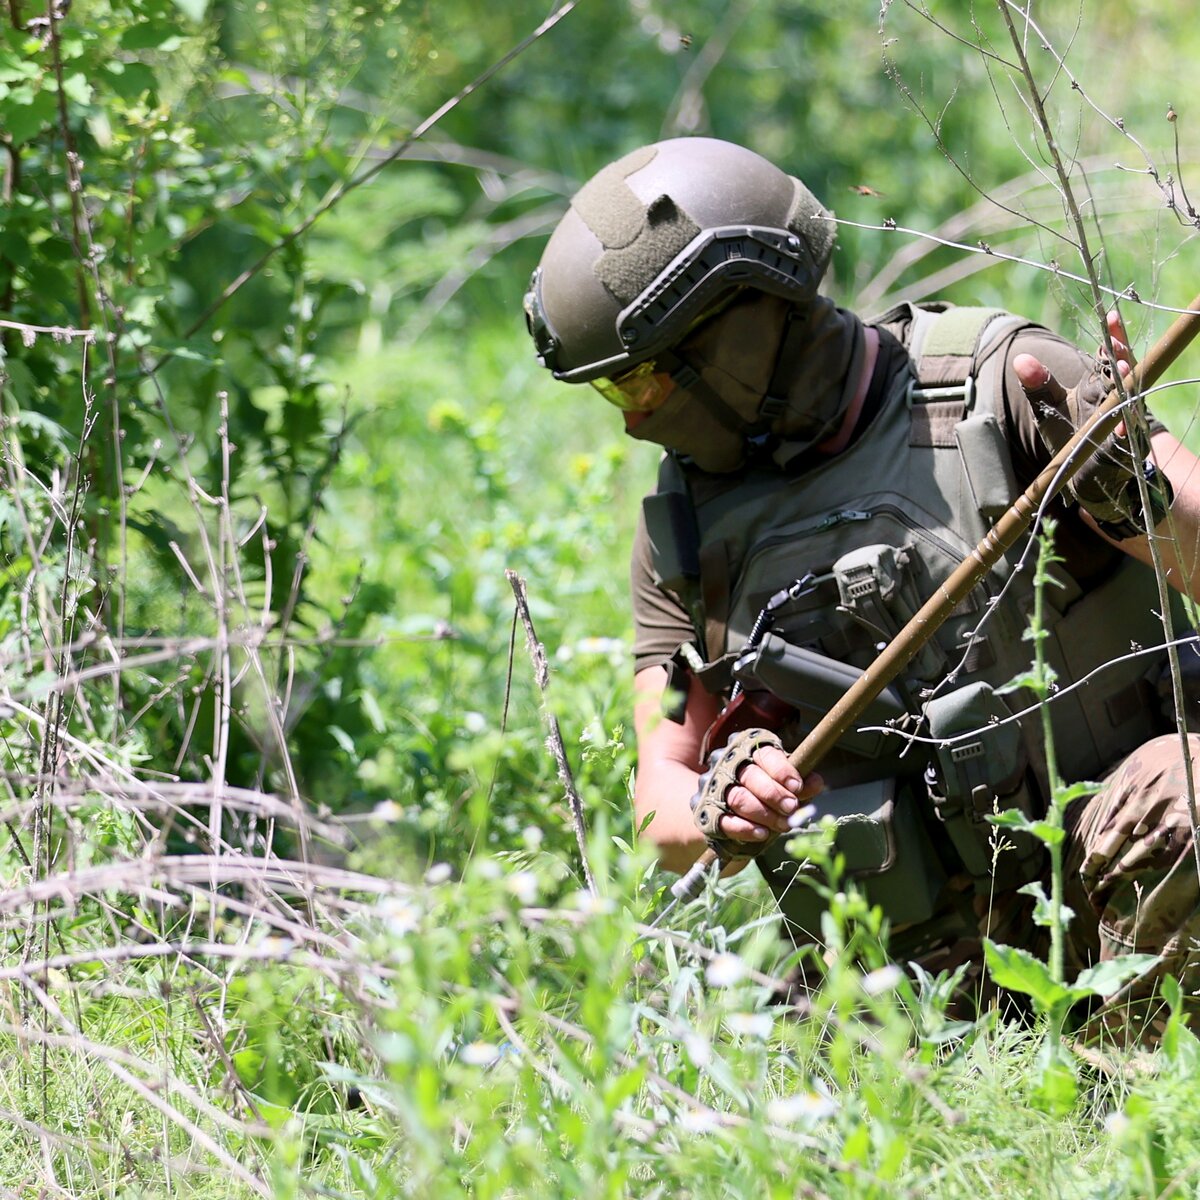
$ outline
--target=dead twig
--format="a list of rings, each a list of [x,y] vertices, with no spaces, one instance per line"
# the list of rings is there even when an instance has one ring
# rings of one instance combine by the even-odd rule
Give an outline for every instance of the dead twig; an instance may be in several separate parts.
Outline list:
[[[543,713],[548,729],[548,745],[556,761],[559,779],[564,789],[570,810],[586,884],[591,894],[597,894],[597,888],[588,862],[585,819],[582,801],[576,789],[557,718],[545,701],[549,680],[549,670],[543,646],[537,639],[529,609],[525,582],[513,570],[506,570],[505,574],[514,592],[518,614],[525,630],[527,644],[534,670],[535,681],[543,700]]]

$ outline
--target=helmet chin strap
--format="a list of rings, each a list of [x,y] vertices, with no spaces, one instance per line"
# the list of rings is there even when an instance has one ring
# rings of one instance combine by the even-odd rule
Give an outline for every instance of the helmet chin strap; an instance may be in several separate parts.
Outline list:
[[[661,356],[660,361],[667,370],[676,387],[686,392],[703,406],[707,411],[723,428],[739,437],[746,437],[747,427],[744,418],[720,396],[718,392],[702,378],[698,370],[675,350],[668,355]]]

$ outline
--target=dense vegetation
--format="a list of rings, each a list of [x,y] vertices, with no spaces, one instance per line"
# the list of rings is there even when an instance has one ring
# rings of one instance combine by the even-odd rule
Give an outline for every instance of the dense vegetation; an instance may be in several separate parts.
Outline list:
[[[656,463],[594,398],[543,379],[524,337],[519,298],[542,243],[576,184],[619,153],[659,136],[707,132],[751,145],[807,181],[843,218],[831,288],[864,311],[932,294],[1014,308],[1092,343],[1100,331],[1092,282],[1117,298],[1142,349],[1192,295],[1200,148],[1188,77],[1200,40],[1189,0],[1081,0],[1078,6],[860,0],[835,11],[812,0],[588,0],[556,5],[371,0],[351,6],[243,0],[7,0],[0,43],[0,465],[0,732],[4,747],[0,1193],[15,1196],[241,1196],[1194,1195],[1198,1044],[1175,1022],[1156,1055],[1080,1059],[1035,1028],[947,1018],[948,980],[909,980],[887,965],[879,916],[831,882],[830,979],[807,1011],[782,1017],[770,1002],[788,968],[764,897],[747,876],[646,932],[663,883],[632,825],[626,556],[637,505]],[[550,682],[532,670],[507,570],[524,579]],[[1188,439],[1194,390],[1175,385],[1152,403]],[[1062,999],[1030,963],[1015,963],[1046,1014]],[[560,728],[572,782],[545,743]]]

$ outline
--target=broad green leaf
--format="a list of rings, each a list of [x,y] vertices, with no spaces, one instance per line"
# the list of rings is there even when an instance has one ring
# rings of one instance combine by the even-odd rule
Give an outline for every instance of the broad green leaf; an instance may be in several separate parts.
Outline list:
[[[1061,845],[1065,837],[1065,831],[1059,826],[1043,819],[1035,822],[1029,827],[1029,831],[1047,846]]]
[[[15,146],[33,140],[56,116],[56,104],[54,96],[47,91],[40,90],[34,91],[31,87],[25,85],[11,90],[0,109],[4,130]]]
[[[76,73],[64,78],[63,85],[63,94],[70,100],[78,104],[85,105],[91,102],[94,91],[83,73]]]
[[[145,93],[155,94],[157,87],[157,79],[152,69],[143,63],[112,61],[103,68],[103,74],[114,93],[122,99],[128,101],[135,100]]]
[[[1081,972],[1075,982],[1075,988],[1103,997],[1110,996],[1128,981],[1147,972],[1160,960],[1160,956],[1144,954],[1127,954],[1098,964]]]
[[[990,823],[999,827],[1027,831],[1031,830],[1033,823],[1027,815],[1018,809],[1010,809],[999,813],[990,813],[985,815],[985,819]]]
[[[29,59],[24,59],[9,51],[0,49],[0,82],[9,83],[35,79],[40,76],[42,69],[38,64]]]
[[[181,42],[180,31],[175,25],[163,21],[151,20],[132,26],[121,35],[120,44],[123,49],[132,51],[154,49],[166,51],[178,48]]]
[[[1030,996],[1040,1012],[1048,1013],[1058,1006],[1075,998],[1072,990],[1053,979],[1047,965],[1028,952],[1019,948],[1000,945],[988,939],[984,939],[985,957],[990,976],[997,985],[1006,989]]]
[[[1050,822],[1043,820],[1032,820],[1019,810],[1011,809],[998,814],[987,814],[986,818],[990,823],[1003,828],[1009,828],[1030,833],[1045,844],[1051,846],[1061,844],[1065,836],[1064,831]]]
[[[38,384],[28,365],[19,359],[9,359],[3,365],[4,389],[21,408],[29,407],[36,403]]]
[[[1095,794],[1101,787],[1100,783],[1092,781],[1080,781],[1063,787],[1056,793],[1056,799],[1059,804],[1064,806],[1081,797]]]

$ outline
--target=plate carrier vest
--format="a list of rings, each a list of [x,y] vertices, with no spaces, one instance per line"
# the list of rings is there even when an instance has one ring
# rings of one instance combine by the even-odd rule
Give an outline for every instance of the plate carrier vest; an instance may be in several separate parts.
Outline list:
[[[796,475],[757,465],[732,476],[706,476],[670,455],[663,459],[657,491],[643,502],[656,584],[683,602],[697,635],[682,655],[708,689],[722,693],[731,681],[731,669],[769,600],[794,581],[805,580],[774,613],[769,648],[803,647],[862,670],[1021,494],[997,414],[1008,345],[1031,321],[991,308],[903,305],[879,318],[880,325],[910,316],[906,343],[912,373],[898,372],[872,422],[845,451]],[[1015,807],[1035,817],[1044,814],[1049,783],[1039,715],[1030,691],[1004,687],[1031,667],[1032,650],[1025,635],[1033,608],[1037,549],[1026,536],[997,564],[917,654],[894,685],[909,715],[894,732],[852,731],[819,769],[829,785],[816,804],[838,820],[837,843],[850,875],[896,924],[922,923],[935,914],[948,876],[968,872],[979,890],[1014,888],[1041,873],[1042,846],[1026,834],[997,829],[985,817]],[[1155,686],[1165,658],[1162,624],[1153,611],[1157,595],[1150,569],[1128,558],[1087,595],[1059,565],[1043,599],[1046,656],[1057,677],[1051,710],[1059,772],[1068,781],[1095,779],[1161,728]],[[818,938],[823,904],[781,839],[756,859],[799,942]],[[799,721],[778,732],[790,749],[814,723]]]

